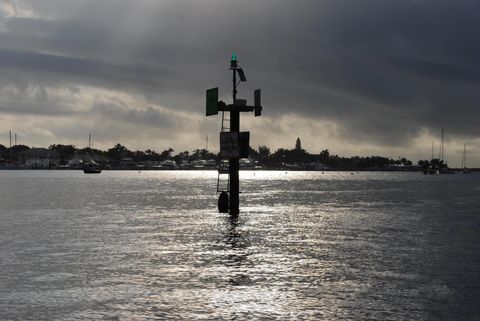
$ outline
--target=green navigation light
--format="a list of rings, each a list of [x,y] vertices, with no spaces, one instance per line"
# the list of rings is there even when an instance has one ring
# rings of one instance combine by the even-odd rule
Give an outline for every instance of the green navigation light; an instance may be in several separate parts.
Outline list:
[[[232,53],[231,60],[233,62],[237,62],[237,57],[236,53]]]

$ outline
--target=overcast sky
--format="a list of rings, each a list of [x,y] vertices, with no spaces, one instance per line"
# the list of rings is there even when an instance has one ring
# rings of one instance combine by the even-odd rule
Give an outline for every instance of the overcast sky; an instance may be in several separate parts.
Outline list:
[[[8,130],[18,134],[18,143],[45,148],[54,143],[71,144],[82,147],[88,144],[88,134],[92,133],[96,148],[108,149],[118,142],[133,150],[151,148],[159,151],[171,147],[177,152],[204,147],[209,135],[209,149],[217,152],[220,117],[205,117],[205,89],[218,86],[223,100],[231,103],[231,73],[227,70],[231,53],[235,51],[249,81],[239,86],[239,97],[253,102],[253,89],[262,88],[263,117],[242,116],[242,130],[251,130],[251,146],[268,145],[273,151],[280,147],[294,148],[296,138],[300,137],[304,148],[313,153],[326,149],[337,155],[383,155],[395,158],[402,156],[415,160],[431,158],[432,141],[438,156],[441,128],[445,128],[445,157],[451,166],[460,166],[463,144],[467,144],[470,166],[480,166],[480,2],[456,0],[330,0],[235,0],[41,0],[0,0],[0,144],[8,145]]]

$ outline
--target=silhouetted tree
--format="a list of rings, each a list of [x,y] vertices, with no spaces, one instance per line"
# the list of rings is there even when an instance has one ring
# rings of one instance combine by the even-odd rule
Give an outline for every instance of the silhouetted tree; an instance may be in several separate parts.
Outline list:
[[[301,141],[299,137],[298,137],[296,141],[295,148],[294,150],[288,151],[286,157],[288,162],[299,163],[309,163],[311,160],[311,155],[306,152],[302,147]]]
[[[412,162],[404,157],[402,158],[401,158],[400,162],[405,166],[411,166],[412,164]]]
[[[431,166],[430,165],[430,161],[428,160],[419,160],[417,164],[420,166],[425,167]]]
[[[258,151],[258,159],[260,163],[260,164],[264,165],[268,164],[269,159],[270,155],[271,155],[270,150],[267,146],[259,146]]]
[[[165,160],[170,159],[174,150],[172,148],[168,148],[168,149],[161,152],[160,156],[160,160]]]
[[[295,146],[295,150],[298,151],[303,150],[302,148],[301,141],[299,137],[298,136],[296,142]]]
[[[182,163],[180,162],[188,161],[189,157],[189,153],[188,151],[184,151],[174,156],[173,157],[174,161],[178,164]]]
[[[321,151],[319,155],[319,161],[323,163],[327,163],[329,159],[330,156],[329,151],[330,150],[326,149],[322,151]]]
[[[249,147],[249,158],[253,159],[254,160],[258,160],[259,155],[257,151],[255,149],[250,146]]]
[[[285,165],[285,163],[289,161],[289,157],[286,157],[289,155],[289,151],[285,149],[281,148],[278,149],[272,154],[270,158],[271,162],[272,165],[277,166],[281,166]]]
[[[138,151],[135,151],[133,155],[133,159],[138,162],[142,162],[146,161],[147,158],[145,152],[137,150]]]
[[[218,155],[212,153],[205,149],[196,149],[190,156],[190,161],[201,159],[218,159]]]
[[[124,158],[129,158],[133,157],[133,153],[124,146],[118,143],[115,146],[107,151],[107,156],[111,158],[116,160],[120,160]]]
[[[52,144],[47,148],[50,150],[58,152],[60,164],[64,165],[65,164],[74,157],[76,150],[75,146],[71,145]]]

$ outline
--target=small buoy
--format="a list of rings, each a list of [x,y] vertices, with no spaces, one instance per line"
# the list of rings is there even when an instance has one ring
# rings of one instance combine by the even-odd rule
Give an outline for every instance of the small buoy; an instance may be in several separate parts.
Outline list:
[[[218,209],[220,213],[228,213],[229,207],[229,199],[228,194],[226,191],[222,191],[219,197],[218,202]]]

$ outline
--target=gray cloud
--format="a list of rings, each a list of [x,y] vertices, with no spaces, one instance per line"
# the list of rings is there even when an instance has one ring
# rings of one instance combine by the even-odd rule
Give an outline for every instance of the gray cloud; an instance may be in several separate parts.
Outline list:
[[[460,138],[474,140],[480,137],[478,118],[480,71],[477,62],[480,52],[480,22],[477,18],[480,4],[474,1],[432,0],[297,1],[277,0],[254,1],[194,0],[180,1],[62,1],[49,0],[45,1],[16,1],[17,15],[12,13],[4,23],[4,31],[0,32],[0,86],[15,86],[19,88],[55,88],[85,86],[111,91],[117,90],[133,97],[141,96],[149,104],[196,115],[203,113],[204,89],[219,85],[224,99],[228,99],[230,88],[228,57],[231,51],[237,51],[249,81],[240,87],[240,96],[251,99],[253,89],[262,87],[265,116],[274,121],[289,113],[313,120],[335,122],[340,127],[338,140],[385,146],[409,146],[426,130],[436,134],[441,126],[447,127],[450,135]],[[118,121],[133,117],[138,124],[183,128],[173,118],[166,122],[153,108],[138,114],[131,105],[120,108],[92,103],[92,112],[101,112]],[[50,96],[49,104],[37,104],[34,108],[22,99],[3,107],[3,112],[35,113],[71,112],[73,118],[79,111]]]
[[[174,116],[163,111],[157,110],[151,107],[141,110],[132,109],[127,106],[121,106],[109,104],[95,104],[90,112],[97,116],[109,121],[120,121],[120,122],[137,124],[141,126],[147,126],[160,127],[164,129],[175,129],[177,121]]]
[[[149,67],[145,65],[115,65],[104,61],[54,55],[32,52],[24,52],[0,50],[0,66],[9,71],[15,70],[18,73],[22,73],[43,84],[56,85],[60,82],[70,82],[78,84],[100,85],[105,88],[116,88],[120,87],[135,88],[148,92],[160,87],[160,79],[165,77],[169,74],[168,71],[155,70],[155,67]]]

